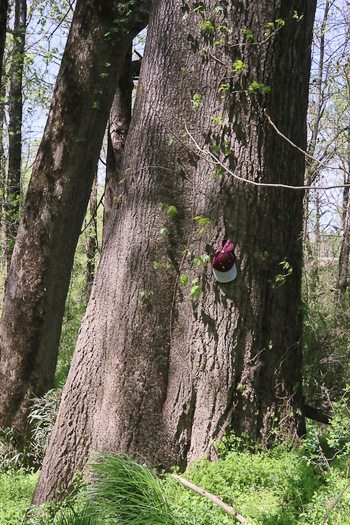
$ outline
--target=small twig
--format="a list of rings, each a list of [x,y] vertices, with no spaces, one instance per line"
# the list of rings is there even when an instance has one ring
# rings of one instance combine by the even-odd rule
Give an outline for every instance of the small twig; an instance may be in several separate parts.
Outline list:
[[[343,490],[330,508],[327,513],[322,523],[322,525],[325,525],[327,522],[328,518],[330,514],[336,506],[344,494],[348,489],[350,487],[350,483],[347,483],[347,484]]]
[[[328,460],[323,452],[322,448],[320,444],[319,438],[318,437],[319,445],[319,452],[322,459],[327,468],[331,475],[333,474],[333,472],[330,465]]]
[[[277,183],[266,183],[258,182],[248,179],[239,176],[226,167],[211,151],[201,148],[188,129],[185,122],[185,127],[187,134],[194,144],[198,150],[204,157],[207,162],[212,164],[221,166],[227,173],[231,175],[236,179],[241,181],[255,186],[266,187],[282,188],[294,190],[313,190],[317,191],[322,190],[338,189],[339,188],[350,187],[350,184],[335,185],[327,186],[305,186],[307,185],[299,186],[295,186]],[[305,153],[305,152],[296,146],[294,146],[302,152]],[[289,139],[285,139],[293,145]],[[210,160],[208,156],[212,158]]]
[[[94,220],[97,215],[97,212],[99,208],[102,203],[105,193],[104,191],[96,207],[96,209],[93,215],[92,216],[89,221],[82,230],[81,229],[80,235],[83,234],[90,225]]]
[[[246,519],[243,516],[236,512],[234,508],[228,505],[223,502],[216,496],[209,493],[203,489],[199,487],[179,476],[175,474],[171,474],[171,478],[172,477],[177,480],[182,484],[187,487],[199,494],[210,499],[214,503],[219,506],[225,511],[229,514],[233,516],[236,520],[243,524],[250,525]]]
[[[270,124],[279,136],[280,136],[286,141],[294,148],[301,152],[304,156],[316,163],[320,166],[324,168],[332,170],[337,169],[342,171],[346,171],[344,168],[340,167],[336,168],[333,166],[329,166],[325,164],[319,160],[315,157],[309,154],[304,150],[291,141],[290,139],[280,132],[276,125],[273,122],[270,117],[267,113],[265,108],[264,112],[269,124]],[[329,189],[327,188],[318,188],[321,189]],[[345,185],[340,186],[343,187],[347,185]]]

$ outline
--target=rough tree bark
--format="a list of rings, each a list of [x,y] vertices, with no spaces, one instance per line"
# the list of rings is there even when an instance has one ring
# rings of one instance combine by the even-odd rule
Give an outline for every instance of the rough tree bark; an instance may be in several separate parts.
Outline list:
[[[21,203],[21,170],[22,148],[22,132],[23,98],[22,94],[23,82],[23,74],[26,32],[27,18],[27,5],[26,0],[15,0],[15,7],[13,45],[11,56],[9,99],[9,124],[8,128],[9,138],[8,161],[8,171],[5,184],[6,198],[4,203],[5,221],[5,230],[7,265],[10,263],[19,222],[20,207]]]
[[[134,87],[132,77],[132,54],[130,49],[126,57],[122,72],[118,84],[111,109],[109,120],[108,136],[107,159],[103,224],[103,244],[106,242],[112,225],[110,220],[119,196],[118,189],[121,178],[120,173],[126,139],[131,121],[132,92]]]
[[[300,307],[302,248],[303,193],[282,188],[254,186],[224,172],[212,154],[242,178],[251,182],[303,185],[305,165],[303,155],[276,134],[265,117],[265,110],[281,131],[300,147],[305,148],[310,50],[315,3],[309,0],[246,2],[220,2],[209,0],[202,9],[194,9],[198,4],[176,0],[158,0],[150,23],[134,112],[126,144],[122,172],[125,186],[113,217],[113,226],[103,251],[56,422],[33,500],[35,504],[58,498],[57,490],[70,488],[76,469],[82,469],[94,449],[121,450],[148,458],[152,463],[166,467],[176,464],[184,468],[190,459],[216,455],[212,444],[230,429],[268,445],[277,435],[294,436],[305,432],[301,386]],[[213,279],[210,265],[198,266],[202,254],[212,254],[226,232],[236,246],[238,277],[230,284],[220,284]],[[266,24],[281,18],[286,25],[267,39],[265,34]],[[211,222],[200,236],[196,217],[210,218]],[[185,276],[195,283],[191,298]],[[301,18],[292,18],[295,10]]]
[[[131,5],[108,0],[78,0],[55,89],[47,123],[33,169],[9,271],[0,330],[0,426],[13,426],[25,435],[27,410],[32,395],[42,396],[53,384],[54,374],[64,306],[75,249],[89,198],[104,133],[117,82],[131,41],[147,22],[151,0],[139,0]]]

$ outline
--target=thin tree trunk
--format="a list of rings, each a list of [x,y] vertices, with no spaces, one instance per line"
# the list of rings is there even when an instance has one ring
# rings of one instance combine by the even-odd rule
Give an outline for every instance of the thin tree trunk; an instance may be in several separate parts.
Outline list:
[[[57,499],[57,491],[71,487],[75,469],[82,470],[93,450],[120,450],[142,456],[165,469],[177,463],[183,469],[190,460],[216,455],[213,443],[231,429],[255,442],[270,444],[278,435],[294,437],[305,432],[301,383],[301,288],[303,192],[252,186],[222,172],[210,153],[216,154],[231,170],[250,182],[303,185],[305,167],[304,156],[276,134],[263,115],[265,110],[283,133],[300,147],[305,148],[310,50],[315,2],[303,0],[230,3],[229,7],[214,11],[217,1],[208,1],[204,15],[190,2],[187,19],[181,0],[158,0],[150,24],[132,122],[126,143],[121,175],[125,178],[122,195],[114,210],[109,238],[104,247],[58,415],[33,500],[35,504]],[[201,255],[214,253],[226,233],[236,246],[238,273],[236,281],[224,285],[215,281],[209,264],[198,266]],[[241,29],[252,29],[258,42],[264,39],[265,24],[281,17],[286,25],[263,45],[251,45]],[[210,218],[211,222],[202,233],[195,217]],[[254,93],[253,82],[271,87],[271,94],[261,87]],[[246,70],[232,72],[232,64],[246,64]],[[185,275],[193,283],[192,298],[186,282]],[[293,16],[294,11],[303,16],[298,22]],[[223,35],[220,29],[226,25],[231,29]],[[215,163],[220,172],[213,178]],[[222,46],[212,43],[223,38]]]
[[[18,227],[21,203],[21,170],[22,148],[22,126],[23,104],[22,90],[23,86],[23,73],[25,46],[25,42],[27,19],[27,7],[26,0],[15,0],[15,9],[13,47],[11,55],[10,81],[9,96],[9,128],[8,172],[6,179],[6,198],[4,206],[5,216],[5,235],[7,247],[7,263],[10,263]]]
[[[86,277],[85,281],[86,287],[86,296],[89,297],[95,274],[96,268],[96,255],[98,247],[97,217],[97,205],[98,207],[97,198],[97,172],[96,172],[91,193],[89,205],[89,224],[87,228],[85,244],[86,244]]]
[[[350,208],[349,187],[345,186],[343,190],[342,217],[342,225],[343,231],[338,266],[337,291],[337,300],[341,302],[345,307],[345,296],[348,285],[348,272],[350,249]],[[344,184],[350,185],[350,130],[348,130],[347,159],[347,172],[344,178]],[[349,86],[349,101],[350,99],[350,84]]]
[[[62,319],[74,254],[90,195],[101,146],[114,93],[127,51],[133,38],[147,23],[150,1],[140,0],[130,7],[110,0],[78,0],[54,93],[45,132],[35,161],[18,231],[7,282],[0,331],[1,360],[0,365],[0,425],[15,427],[25,436],[27,425],[27,410],[33,395],[42,396],[53,384]]]
[[[117,204],[122,188],[119,181],[123,178],[120,172],[126,139],[130,124],[131,118],[132,94],[133,89],[132,72],[132,57],[131,48],[127,54],[114,98],[110,114],[109,122],[106,176],[103,225],[103,243],[104,245],[109,235],[110,227],[110,219]]]
[[[325,46],[325,33],[326,33],[328,17],[331,3],[330,0],[326,0],[324,8],[324,12],[319,43],[319,56],[317,82],[316,94],[314,108],[314,117],[311,132],[311,136],[308,147],[308,154],[314,157],[319,134],[324,102],[323,99],[323,92],[324,88],[323,81],[324,66]],[[310,191],[306,189],[304,200],[304,226],[303,230],[304,234],[304,241],[309,246],[310,245],[308,228]],[[308,187],[313,184],[317,178],[319,171],[317,163],[313,161],[308,164],[306,171],[306,178],[305,183]]]
[[[8,12],[8,0],[0,0],[0,87],[2,83],[3,56],[5,48],[6,36],[7,16]]]

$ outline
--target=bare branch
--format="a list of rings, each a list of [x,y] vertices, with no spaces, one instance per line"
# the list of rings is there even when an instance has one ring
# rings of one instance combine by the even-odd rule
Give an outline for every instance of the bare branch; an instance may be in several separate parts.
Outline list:
[[[243,516],[236,512],[234,508],[226,504],[221,500],[214,495],[211,494],[203,489],[199,487],[179,476],[175,474],[171,474],[171,478],[172,477],[177,480],[182,484],[187,487],[199,494],[210,499],[214,503],[222,508],[226,512],[234,517],[238,522],[248,525],[250,524],[247,521]]]

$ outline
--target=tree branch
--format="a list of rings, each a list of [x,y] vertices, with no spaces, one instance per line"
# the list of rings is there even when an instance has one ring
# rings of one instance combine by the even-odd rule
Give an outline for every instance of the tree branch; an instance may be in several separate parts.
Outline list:
[[[234,516],[235,519],[241,523],[248,525],[250,524],[247,521],[243,516],[238,513],[236,513],[234,508],[226,504],[214,495],[211,494],[199,487],[179,476],[175,474],[171,474],[171,478],[172,477],[177,480],[182,484],[187,487],[199,494],[210,499],[214,503],[219,506],[230,515]]]
[[[330,424],[331,420],[331,417],[327,414],[321,412],[316,408],[312,407],[308,405],[304,405],[305,417],[325,424]]]

